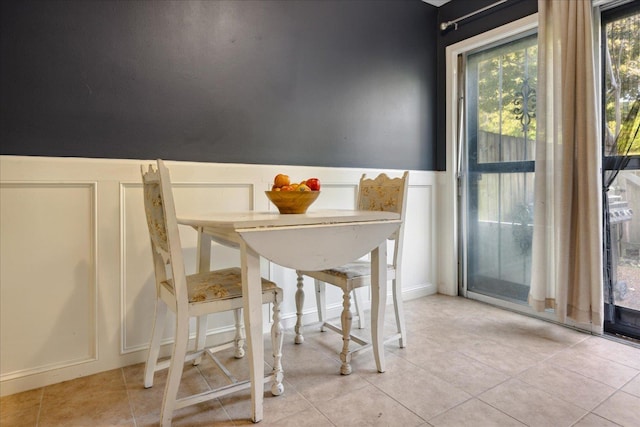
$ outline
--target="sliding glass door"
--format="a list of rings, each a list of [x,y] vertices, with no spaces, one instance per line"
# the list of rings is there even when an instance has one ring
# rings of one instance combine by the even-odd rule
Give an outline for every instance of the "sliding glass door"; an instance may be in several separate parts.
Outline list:
[[[517,303],[527,302],[531,271],[531,252],[533,217],[533,182],[535,143],[535,117],[537,74],[537,34],[528,33],[495,45],[483,47],[467,54],[464,61],[464,81],[466,129],[465,186],[465,226],[466,291]]]
[[[637,133],[640,126],[640,114],[634,118],[635,109],[640,107],[640,11],[640,1],[602,12],[603,136],[604,170],[603,174],[604,194],[604,235],[605,247],[604,256],[605,272],[604,277],[605,331],[612,333],[640,339],[640,133]],[[625,137],[627,131],[631,132]]]

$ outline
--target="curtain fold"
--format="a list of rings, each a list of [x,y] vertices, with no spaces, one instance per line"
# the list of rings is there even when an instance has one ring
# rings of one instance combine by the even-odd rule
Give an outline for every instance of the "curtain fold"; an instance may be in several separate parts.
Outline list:
[[[539,0],[539,27],[536,162],[534,198],[534,227],[532,253],[532,272],[529,304],[537,311],[553,309],[559,321],[566,324],[568,318],[580,323],[591,323],[595,332],[602,332],[603,316],[602,275],[602,228],[600,218],[601,190],[598,105],[596,87],[591,0]]]

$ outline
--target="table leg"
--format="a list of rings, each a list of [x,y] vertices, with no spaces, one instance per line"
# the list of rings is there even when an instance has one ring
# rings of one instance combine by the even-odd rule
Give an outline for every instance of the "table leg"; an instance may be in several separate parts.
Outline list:
[[[384,345],[384,322],[387,292],[387,243],[385,239],[380,245],[371,252],[372,290],[372,306],[371,310],[372,316],[372,337],[374,356],[378,372],[385,372]]]
[[[212,240],[211,236],[203,232],[203,230],[200,226],[197,230],[197,251],[198,257],[196,261],[196,270],[199,272],[205,272],[210,271],[210,267],[211,249]]]
[[[244,302],[244,316],[247,341],[247,350],[250,368],[252,412],[252,422],[260,422],[263,417],[264,369],[264,352],[262,316],[262,300],[260,266],[260,256],[243,241],[240,246],[241,254],[242,284],[242,290]]]
[[[212,241],[211,237],[203,232],[202,228],[198,228],[197,250],[196,271],[201,273],[210,271],[210,267],[211,247]],[[197,317],[196,329],[196,350],[200,350],[204,349],[206,341],[207,325],[207,315]],[[199,357],[194,360],[194,365],[198,365],[201,361],[201,357]]]

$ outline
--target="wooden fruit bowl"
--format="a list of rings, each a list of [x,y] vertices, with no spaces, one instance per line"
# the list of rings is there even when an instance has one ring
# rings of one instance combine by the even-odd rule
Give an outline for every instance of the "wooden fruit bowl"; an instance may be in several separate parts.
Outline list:
[[[265,191],[265,193],[269,199],[278,209],[281,214],[301,214],[305,213],[310,205],[316,200],[320,193],[320,191]]]

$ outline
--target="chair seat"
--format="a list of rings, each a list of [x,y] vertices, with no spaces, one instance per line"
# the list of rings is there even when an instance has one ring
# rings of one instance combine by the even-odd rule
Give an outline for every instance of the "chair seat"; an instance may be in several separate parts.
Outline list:
[[[352,280],[361,277],[371,276],[371,265],[369,261],[354,261],[332,269],[322,270],[320,273],[326,274],[348,280]],[[393,270],[393,266],[389,264],[386,268],[390,271]],[[304,274],[313,277],[313,272],[304,272]],[[388,272],[388,280],[392,280],[393,278]]]
[[[189,303],[208,302],[212,301],[238,298],[242,298],[242,282],[241,269],[236,267],[207,272],[194,274],[187,276],[188,299]],[[262,293],[278,289],[276,284],[266,279],[262,278]],[[169,292],[173,293],[173,279],[169,279],[161,283]]]

